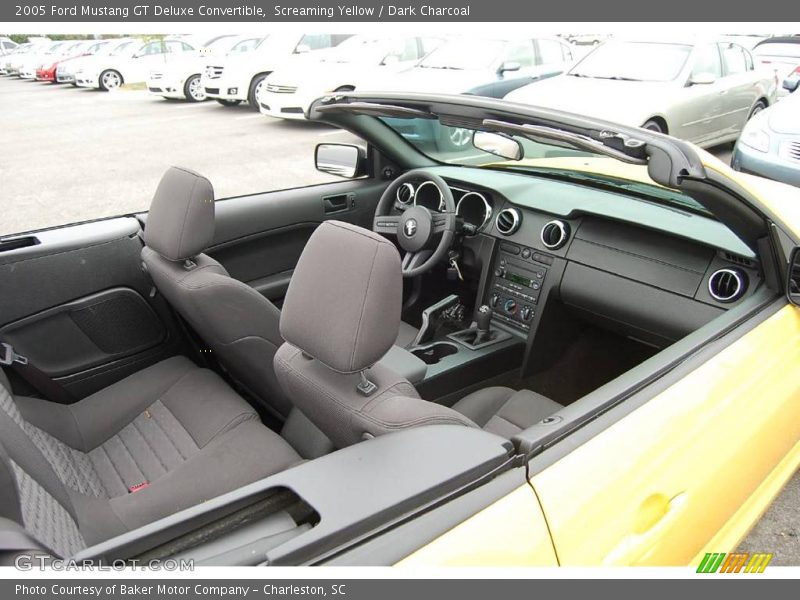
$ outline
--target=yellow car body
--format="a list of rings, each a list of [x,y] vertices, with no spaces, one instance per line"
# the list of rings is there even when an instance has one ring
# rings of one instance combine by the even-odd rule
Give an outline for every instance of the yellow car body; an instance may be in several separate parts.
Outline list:
[[[696,566],[707,552],[733,552],[800,466],[800,309],[785,301],[782,306],[775,307],[744,335],[587,441],[539,470],[531,468],[529,482],[399,562],[403,565],[445,565]],[[764,210],[776,216],[787,231],[800,240],[800,190],[733,171],[715,158],[701,150],[703,165],[747,190]],[[569,158],[534,162],[641,181],[647,171],[614,160]]]

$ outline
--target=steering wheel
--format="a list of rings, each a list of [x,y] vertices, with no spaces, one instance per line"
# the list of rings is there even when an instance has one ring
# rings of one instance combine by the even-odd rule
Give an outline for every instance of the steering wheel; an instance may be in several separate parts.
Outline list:
[[[441,176],[421,170],[411,170],[396,179],[385,189],[376,208],[373,224],[373,232],[396,236],[400,246],[405,253],[402,259],[402,275],[407,278],[414,277],[428,271],[445,257],[453,241],[456,227],[456,207],[452,192]],[[399,215],[390,214],[398,188],[411,180],[421,179],[432,182],[439,190],[444,204],[444,212],[432,211],[425,207],[413,205]],[[433,242],[435,234],[443,234],[437,245]]]

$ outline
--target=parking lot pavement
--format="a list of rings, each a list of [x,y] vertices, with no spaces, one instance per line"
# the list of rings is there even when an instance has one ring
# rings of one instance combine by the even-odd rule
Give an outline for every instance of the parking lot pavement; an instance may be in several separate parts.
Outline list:
[[[319,124],[273,120],[242,106],[228,109],[213,102],[194,104],[164,101],[141,91],[101,92],[0,77],[0,111],[4,144],[0,148],[0,176],[3,206],[0,218],[0,235],[30,230],[94,218],[145,210],[162,173],[170,164],[192,168],[211,178],[219,198],[325,182],[332,178],[313,169],[313,147],[321,141],[353,141],[354,136]],[[796,476],[743,543],[742,550],[776,553],[774,564],[800,565],[800,542],[797,531],[800,520],[800,474]],[[730,160],[732,144],[710,150],[725,162]]]
[[[260,115],[244,106],[228,108],[213,102],[198,104],[168,101],[150,96],[145,92],[124,90],[111,93],[0,77],[0,114],[2,118],[3,145],[0,163],[3,199],[0,235],[31,230],[93,218],[146,210],[161,175],[169,165],[187,166],[207,176],[213,182],[218,198],[319,183],[335,179],[314,169],[312,152],[318,142],[354,140],[351,135],[320,124],[281,121]]]

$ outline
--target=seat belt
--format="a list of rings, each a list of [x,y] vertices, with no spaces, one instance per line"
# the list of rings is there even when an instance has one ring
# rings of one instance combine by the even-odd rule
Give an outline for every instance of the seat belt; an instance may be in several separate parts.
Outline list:
[[[11,345],[0,341],[0,365],[9,367],[36,390],[43,395],[45,399],[64,404],[70,404],[75,402],[74,396],[65,388],[35,366],[25,357],[17,353]]]

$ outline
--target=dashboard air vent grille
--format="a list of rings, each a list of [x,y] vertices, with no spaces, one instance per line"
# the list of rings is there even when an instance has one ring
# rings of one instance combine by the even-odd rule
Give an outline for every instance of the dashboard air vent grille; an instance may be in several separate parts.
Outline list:
[[[568,241],[570,232],[569,225],[563,221],[553,220],[545,224],[541,231],[541,242],[549,249],[554,250],[562,247]]]
[[[497,230],[504,235],[510,235],[517,231],[521,224],[521,215],[518,210],[511,208],[506,208],[499,212],[496,218],[495,223]]]
[[[733,302],[739,299],[746,291],[748,283],[746,274],[742,271],[738,269],[723,268],[716,271],[710,276],[708,283],[708,289],[710,294],[715,300],[725,303]]]

